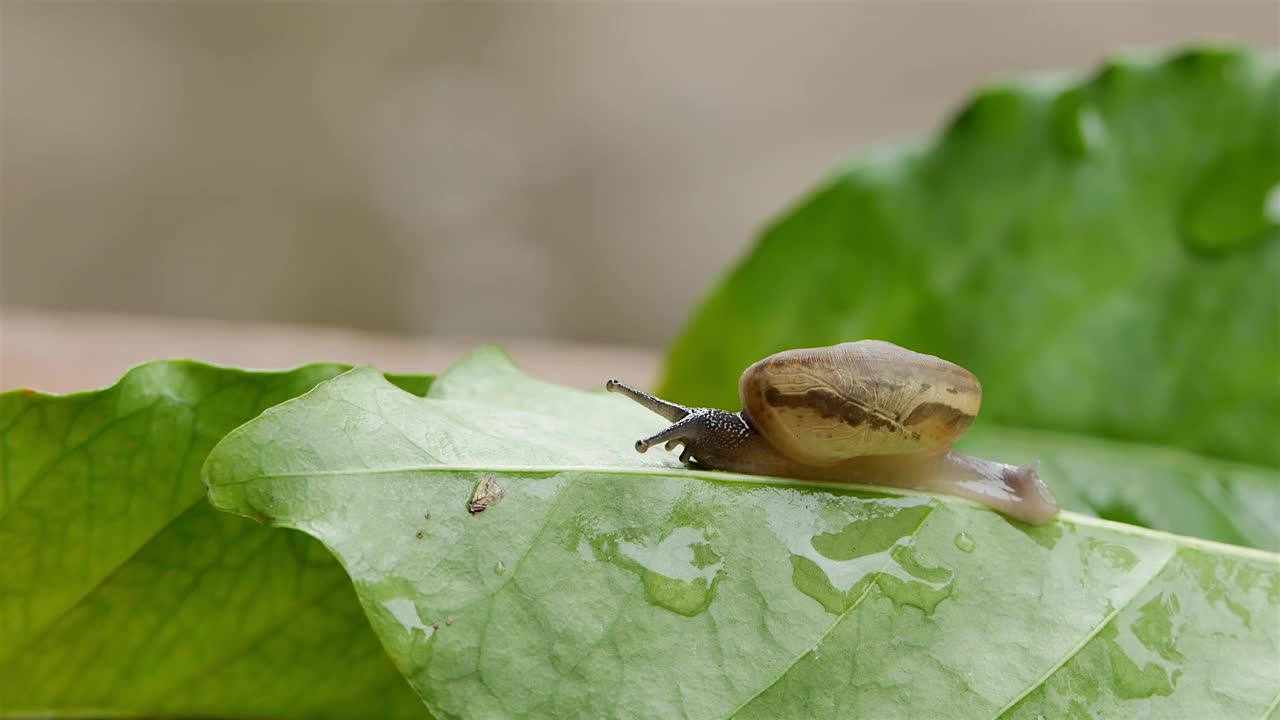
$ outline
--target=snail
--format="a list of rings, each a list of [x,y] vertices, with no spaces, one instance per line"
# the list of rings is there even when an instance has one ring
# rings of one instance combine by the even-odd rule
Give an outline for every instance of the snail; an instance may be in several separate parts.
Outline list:
[[[878,340],[864,340],[820,348],[788,350],[762,359],[746,369],[738,382],[743,410],[737,414],[718,409],[685,407],[658,398],[611,379],[605,386],[609,391],[623,394],[673,423],[670,427],[635,443],[638,453],[662,442],[669,451],[683,444],[680,460],[707,468],[758,475],[891,486],[943,493],[975,500],[1017,520],[1033,524],[1045,523],[1058,511],[1057,502],[1032,465],[1019,467],[961,454],[950,447],[973,423],[981,402],[981,385],[972,373],[953,363]]]

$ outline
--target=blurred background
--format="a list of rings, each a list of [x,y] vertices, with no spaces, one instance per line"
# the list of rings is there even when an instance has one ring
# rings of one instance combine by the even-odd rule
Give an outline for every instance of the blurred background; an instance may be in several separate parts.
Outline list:
[[[671,340],[708,286],[747,249],[757,231],[844,160],[875,143],[915,138],[938,126],[977,85],[1010,73],[1089,68],[1117,50],[1161,49],[1210,38],[1280,47],[1280,1],[679,3],[529,2],[6,2],[0,5],[0,303],[7,308],[76,310],[236,321],[304,323],[429,336],[499,336],[613,343],[658,348]]]

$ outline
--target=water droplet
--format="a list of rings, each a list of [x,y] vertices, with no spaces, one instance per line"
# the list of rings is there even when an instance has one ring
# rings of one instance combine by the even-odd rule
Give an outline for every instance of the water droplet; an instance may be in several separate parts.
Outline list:
[[[1209,257],[1219,257],[1251,249],[1268,238],[1280,238],[1280,161],[1262,156],[1251,147],[1248,154],[1241,151],[1225,155],[1206,172],[1186,196],[1178,218],[1180,234],[1185,246],[1198,254]]]
[[[606,561],[637,575],[642,582],[646,600],[652,604],[682,615],[692,617],[708,609],[715,596],[718,585],[724,574],[723,558],[712,548],[707,531],[681,526],[655,542],[642,537],[605,533],[584,537],[591,558]],[[578,554],[588,557],[580,545]]]
[[[500,576],[505,574],[507,570],[505,563],[499,560],[494,567],[494,573]]]
[[[900,504],[887,501],[853,507],[853,513],[848,522],[837,531],[819,532],[807,538],[796,535],[795,528],[803,526],[781,513],[771,512],[769,521],[776,534],[787,542],[791,550],[792,580],[797,589],[819,602],[825,610],[836,615],[845,612],[875,584],[883,594],[899,605],[910,605],[930,614],[951,591],[951,571],[919,562],[909,542],[929,513],[930,504],[914,499],[904,499]],[[789,531],[782,529],[788,524],[792,526]]]
[[[1117,695],[1125,699],[1144,699],[1155,695],[1170,696],[1182,672],[1181,665],[1182,657],[1172,645],[1176,640],[1169,617],[1152,617],[1151,604],[1160,602],[1157,596],[1139,611],[1140,619],[1128,628],[1122,628],[1120,623],[1110,623],[1097,635],[1105,645],[1110,660],[1112,681]],[[1158,610],[1155,615],[1163,614]]]
[[[1176,594],[1162,593],[1140,607],[1139,618],[1131,627],[1135,637],[1149,650],[1155,652],[1166,661],[1180,663],[1185,662],[1185,656],[1176,649],[1177,635],[1174,624],[1181,611],[1181,604]]]
[[[1241,623],[1241,627],[1235,628],[1231,632],[1254,631],[1253,615],[1248,607],[1270,607],[1280,604],[1280,575],[1262,570],[1256,566],[1238,564],[1203,554],[1182,558],[1183,562],[1196,568],[1195,576],[1205,597],[1222,599],[1220,604]],[[1236,598],[1253,597],[1251,602],[1227,601],[1222,588],[1231,588]]]
[[[1131,570],[1138,565],[1139,559],[1130,549],[1120,544],[1098,540],[1093,538],[1085,538],[1080,547],[1081,559],[1087,568],[1093,560],[1100,559],[1114,570],[1125,571]]]
[[[1048,550],[1052,550],[1063,536],[1064,532],[1064,525],[1058,521],[1039,526],[1027,526],[1018,522],[1012,525],[1040,546]]]
[[[901,508],[890,507],[887,513],[869,515],[865,518],[856,519],[843,527],[840,531],[817,534],[811,538],[810,544],[822,557],[836,561],[846,561],[886,551],[905,536],[911,534],[929,513],[929,505],[915,505]]]
[[[946,568],[928,565],[918,557],[916,549],[910,545],[898,545],[892,552],[893,563],[888,564],[876,581],[881,591],[894,602],[896,607],[911,606],[919,609],[927,615],[932,615],[938,605],[951,594],[953,573]]]
[[[400,623],[406,634],[412,636],[414,630],[419,630],[429,637],[434,633],[433,628],[425,623],[420,617],[415,603],[410,598],[396,598],[382,602],[383,607]]]
[[[954,541],[956,548],[966,553],[972,553],[976,545],[972,538],[965,533],[961,532],[955,536]]]

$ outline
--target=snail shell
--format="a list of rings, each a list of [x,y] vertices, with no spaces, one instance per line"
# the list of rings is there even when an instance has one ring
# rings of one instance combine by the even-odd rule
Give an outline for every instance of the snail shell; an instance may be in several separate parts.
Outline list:
[[[865,340],[820,348],[788,350],[765,358],[745,369],[739,384],[744,417],[782,454],[792,460],[812,466],[829,466],[868,455],[942,455],[971,426],[981,404],[981,385],[972,373],[953,363],[882,341]]]
[[[664,442],[667,451],[683,444],[680,460],[704,468],[788,478],[883,485],[944,493],[980,502],[1018,520],[1035,524],[1049,521],[1058,511],[1057,501],[1032,464],[1019,467],[958,453],[950,447],[973,423],[981,404],[981,387],[976,377],[956,364],[881,341],[866,340],[827,347],[785,351],[756,362],[743,373],[739,385],[743,409],[739,414],[712,408],[690,408],[658,398],[612,379],[605,388],[624,395],[673,423],[668,427],[635,443],[639,453]]]

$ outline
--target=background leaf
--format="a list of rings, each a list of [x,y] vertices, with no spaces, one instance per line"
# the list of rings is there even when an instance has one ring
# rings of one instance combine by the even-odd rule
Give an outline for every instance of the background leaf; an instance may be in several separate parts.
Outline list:
[[[1152,62],[1114,60],[1085,81],[1006,85],[982,91],[933,142],[874,155],[844,171],[766,231],[750,254],[707,299],[670,354],[663,394],[681,403],[738,409],[737,378],[748,364],[779,350],[876,337],[952,360],[972,370],[984,382],[984,403],[978,423],[1077,434],[1066,444],[1097,449],[1094,438],[1170,447],[1244,464],[1234,469],[1187,457],[1185,474],[1207,473],[1223,482],[1204,486],[1206,495],[1255,494],[1232,480],[1242,475],[1273,483],[1280,465],[1280,92],[1280,63],[1240,51],[1203,48]],[[1090,464],[1079,476],[1065,458],[1044,473],[1071,509],[1217,539],[1275,548],[1274,530],[1242,531],[1169,506],[1152,491],[1131,509],[1114,512],[1102,498],[1132,479]],[[1116,455],[1148,455],[1143,447],[1112,446]],[[1141,475],[1169,475],[1167,457]],[[1252,501],[1229,501],[1231,515]],[[1031,458],[1053,452],[1031,446]]]
[[[979,422],[973,433],[960,444],[968,453],[1024,464],[1038,461],[1040,474],[1049,482],[1062,507],[1125,523],[1217,541],[1280,552],[1280,470],[1211,459],[1182,450],[1061,433],[990,426]]]
[[[113,388],[59,397],[19,391],[0,394],[0,601],[0,715],[193,716],[422,718],[428,713],[383,656],[339,566],[318,543],[300,534],[272,532],[254,523],[215,512],[208,504],[197,473],[210,448],[233,427],[347,369],[340,365],[312,365],[288,372],[249,372],[180,361],[152,363],[133,369]],[[431,378],[407,376],[392,379],[410,390],[426,392]]]
[[[501,352],[477,351],[440,377],[424,400],[395,389],[371,369],[353,370],[233,431],[211,454],[204,471],[215,506],[314,534],[339,556],[388,652],[438,717],[897,717],[1006,718],[1064,717],[1082,707],[1108,717],[1265,717],[1280,694],[1280,556],[1071,515],[1032,529],[969,503],[913,493],[771,482],[761,478],[686,470],[667,453],[634,454],[632,442],[665,422],[618,396],[573,391],[522,378]],[[505,498],[474,516],[464,506],[484,476],[505,488]]]

